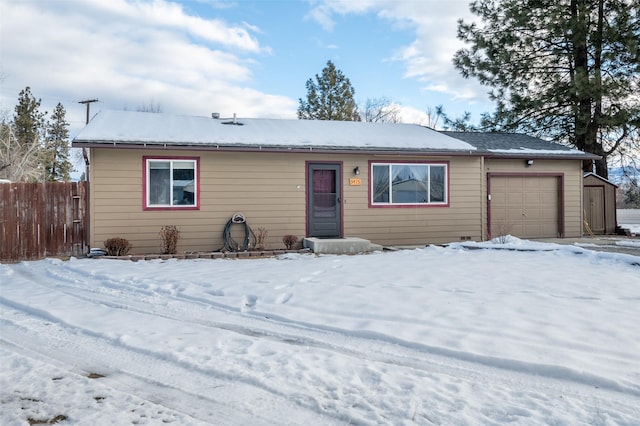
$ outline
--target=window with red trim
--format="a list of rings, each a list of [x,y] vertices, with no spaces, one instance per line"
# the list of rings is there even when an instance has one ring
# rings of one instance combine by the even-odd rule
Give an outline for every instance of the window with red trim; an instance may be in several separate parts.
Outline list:
[[[190,158],[156,158],[146,157],[145,162],[145,208],[177,208],[198,208],[198,192],[199,188],[198,175],[198,160]]]
[[[395,163],[371,163],[371,200],[373,205],[444,205],[448,204],[447,175],[447,164]]]

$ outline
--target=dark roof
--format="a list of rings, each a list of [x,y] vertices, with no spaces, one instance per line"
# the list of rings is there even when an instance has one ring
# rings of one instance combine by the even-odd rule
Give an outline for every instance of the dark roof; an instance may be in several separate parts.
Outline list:
[[[496,156],[530,156],[530,155],[555,157],[560,156],[581,156],[587,159],[596,159],[600,157],[573,148],[527,135],[516,133],[486,132],[466,132],[442,131],[443,134],[466,142],[477,148],[479,152],[489,152]]]

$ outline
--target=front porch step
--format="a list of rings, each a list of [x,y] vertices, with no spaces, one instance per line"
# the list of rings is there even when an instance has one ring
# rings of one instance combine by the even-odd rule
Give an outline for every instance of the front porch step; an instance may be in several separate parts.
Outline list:
[[[334,238],[325,238],[309,237],[304,239],[303,243],[304,247],[310,249],[317,254],[352,254],[365,253],[382,250],[382,246],[372,243],[368,240],[356,237]]]

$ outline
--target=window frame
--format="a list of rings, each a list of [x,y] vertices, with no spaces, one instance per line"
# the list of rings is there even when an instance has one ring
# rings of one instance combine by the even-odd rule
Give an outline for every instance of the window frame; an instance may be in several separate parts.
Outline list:
[[[174,156],[142,156],[142,172],[143,193],[142,202],[144,211],[153,211],[200,210],[200,157]],[[173,204],[173,199],[170,204],[166,204],[160,205],[150,204],[150,193],[149,189],[150,181],[150,165],[151,161],[168,162],[170,163],[169,171],[173,171],[173,166],[174,162],[193,162],[194,166],[194,204],[190,205]],[[170,173],[171,183],[173,173]],[[172,192],[172,184],[170,183],[170,189]]]
[[[450,161],[416,161],[388,160],[369,160],[369,182],[368,195],[370,208],[441,208],[450,206]],[[431,166],[435,166],[444,167],[445,182],[444,195],[445,198],[443,202],[415,203],[394,203],[390,201],[386,202],[374,202],[374,187],[373,170],[374,166],[385,166],[389,167],[389,180],[392,181],[391,168],[398,165],[417,166],[415,165],[428,166],[428,170],[427,174],[430,180],[431,172]],[[389,187],[390,194],[392,194],[391,181]],[[429,192],[431,184],[429,180]]]

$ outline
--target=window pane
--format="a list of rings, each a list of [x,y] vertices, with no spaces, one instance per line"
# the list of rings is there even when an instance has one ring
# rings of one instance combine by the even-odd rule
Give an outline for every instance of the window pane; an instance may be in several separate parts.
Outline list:
[[[197,197],[195,193],[197,189],[196,180],[196,161],[190,160],[158,160],[156,159],[147,161],[148,192],[147,197],[148,198],[147,205],[156,207],[177,206],[195,206]]]
[[[168,161],[149,161],[149,168],[152,169],[169,169],[170,167],[170,162]]]
[[[446,165],[438,164],[434,165],[426,164],[374,164],[372,168],[372,203],[405,204],[413,205],[418,204],[447,203],[447,184]]]
[[[169,186],[170,184],[170,162],[165,162],[151,161],[149,164],[149,205],[166,205],[170,204]]]
[[[427,176],[428,166],[420,165],[394,165],[392,168],[393,177],[392,188],[392,203],[428,203],[428,183]]]
[[[173,205],[195,205],[195,166],[193,162],[189,161],[173,161]]]
[[[430,193],[431,197],[430,200],[432,202],[445,202],[445,166],[430,166],[430,173],[431,182]]]
[[[174,170],[177,169],[191,169],[191,170],[195,169],[195,165],[194,161],[174,161],[172,162]]]
[[[373,194],[372,198],[374,203],[389,203],[389,165],[375,165],[372,167],[373,181]]]
[[[314,193],[321,193],[336,194],[336,185],[335,170],[314,170],[312,178],[313,180],[313,187]]]

